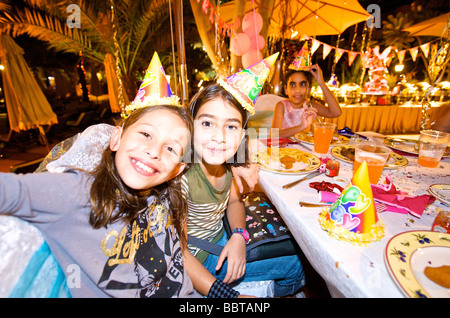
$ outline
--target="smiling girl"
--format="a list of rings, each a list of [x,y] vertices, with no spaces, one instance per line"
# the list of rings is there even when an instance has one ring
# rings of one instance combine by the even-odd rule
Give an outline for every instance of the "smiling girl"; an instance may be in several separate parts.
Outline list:
[[[67,276],[67,281],[77,280],[79,284],[67,284],[73,297],[187,297],[193,293],[192,284],[183,267],[182,248],[186,245],[185,232],[186,205],[180,194],[179,182],[175,179],[184,169],[187,164],[182,160],[189,148],[193,120],[183,107],[161,105],[142,108],[131,113],[127,119],[114,128],[108,148],[103,152],[101,161],[92,173],[78,169],[69,169],[62,173],[47,172],[21,175],[10,173],[0,173],[0,213],[15,216],[31,223],[41,230],[58,263]],[[68,268],[78,268],[75,273]]]

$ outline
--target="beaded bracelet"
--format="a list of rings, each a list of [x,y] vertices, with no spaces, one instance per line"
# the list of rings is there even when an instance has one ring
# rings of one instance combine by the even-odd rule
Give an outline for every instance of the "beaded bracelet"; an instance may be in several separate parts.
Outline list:
[[[237,291],[228,286],[228,285],[217,279],[213,284],[210,289],[208,293],[207,298],[236,298],[241,294]]]

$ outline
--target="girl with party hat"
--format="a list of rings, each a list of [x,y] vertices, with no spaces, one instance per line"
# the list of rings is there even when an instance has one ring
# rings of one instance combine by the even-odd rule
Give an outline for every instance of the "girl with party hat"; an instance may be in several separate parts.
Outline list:
[[[277,103],[274,109],[271,128],[278,130],[279,137],[291,137],[309,128],[315,117],[320,116],[330,118],[341,116],[341,110],[338,102],[326,84],[323,78],[322,71],[317,64],[311,65],[307,46],[306,43],[292,63],[289,67],[289,70],[285,76],[284,84],[284,88],[288,98]],[[312,86],[312,81],[313,77],[322,90],[327,106],[314,100],[310,100],[309,96]]]
[[[190,108],[194,119],[193,162],[190,168],[182,177],[182,188],[188,203],[187,231],[190,236],[212,242],[224,247],[219,255],[210,254],[197,245],[189,245],[190,252],[217,278],[217,282],[228,284],[233,282],[275,280],[274,296],[285,296],[293,294],[304,285],[304,274],[300,260],[297,255],[287,256],[250,262],[246,262],[246,247],[249,237],[246,227],[246,217],[244,206],[232,177],[231,165],[246,164],[246,159],[239,162],[239,158],[248,158],[245,145],[242,154],[238,150],[243,143],[248,115],[254,113],[254,103],[278,55],[278,53],[252,66],[225,79],[219,79],[217,84],[211,85],[197,93],[191,101]],[[229,238],[224,230],[223,218],[226,213],[232,233]],[[194,267],[189,264],[192,258],[186,257],[188,275]],[[212,282],[205,282],[207,287]]]

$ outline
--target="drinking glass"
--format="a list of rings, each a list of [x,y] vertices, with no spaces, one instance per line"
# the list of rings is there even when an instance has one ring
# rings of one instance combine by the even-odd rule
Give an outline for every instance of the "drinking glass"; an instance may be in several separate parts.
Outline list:
[[[313,122],[314,134],[314,150],[315,152],[324,154],[328,153],[333,134],[336,128],[336,124],[332,123],[322,122]]]
[[[374,144],[360,144],[355,146],[354,174],[362,163],[364,161],[366,161],[368,169],[370,183],[377,184],[382,172],[391,152],[389,148],[382,146]]]
[[[449,133],[433,130],[424,130],[420,132],[418,158],[418,164],[422,166],[432,168],[437,167],[445,151],[450,139],[450,135]]]

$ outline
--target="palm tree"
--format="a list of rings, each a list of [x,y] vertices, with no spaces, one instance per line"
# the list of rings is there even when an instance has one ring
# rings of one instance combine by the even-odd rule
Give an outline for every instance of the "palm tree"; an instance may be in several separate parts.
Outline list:
[[[169,19],[169,0],[112,0],[106,1],[82,0],[0,0],[0,32],[10,34],[14,37],[25,34],[48,43],[49,47],[61,52],[68,52],[76,54],[82,53],[84,58],[103,64],[106,54],[116,57],[120,72],[122,83],[127,96],[134,97],[137,89],[136,81],[139,77],[139,70],[146,68],[154,51],[162,51],[171,45],[171,37]],[[80,27],[69,27],[68,17],[72,14],[80,18]],[[77,4],[76,10],[67,12],[68,8],[71,3]]]

